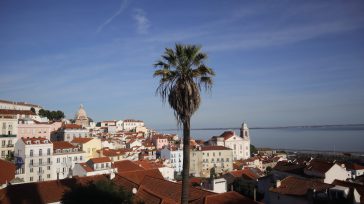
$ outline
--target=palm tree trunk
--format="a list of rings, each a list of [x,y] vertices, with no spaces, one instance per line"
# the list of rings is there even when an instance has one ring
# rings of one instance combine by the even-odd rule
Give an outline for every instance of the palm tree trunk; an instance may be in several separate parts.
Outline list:
[[[184,204],[188,204],[189,188],[189,178],[190,158],[190,117],[188,117],[183,123],[183,162],[182,181],[182,188],[181,203]]]

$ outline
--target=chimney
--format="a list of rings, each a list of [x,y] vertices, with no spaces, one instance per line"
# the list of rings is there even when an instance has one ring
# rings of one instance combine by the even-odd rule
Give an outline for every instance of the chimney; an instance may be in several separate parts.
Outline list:
[[[276,188],[279,188],[281,185],[281,180],[277,180],[276,183]]]

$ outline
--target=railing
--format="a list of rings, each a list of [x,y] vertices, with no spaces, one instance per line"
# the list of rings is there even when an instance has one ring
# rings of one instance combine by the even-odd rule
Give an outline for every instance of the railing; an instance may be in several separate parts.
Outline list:
[[[8,144],[7,147],[14,147],[14,144]]]
[[[26,157],[24,158],[37,157],[43,157],[52,156],[52,154],[31,154],[33,155],[28,154],[24,156]],[[20,157],[25,155],[20,155],[16,153],[14,156],[16,157]]]
[[[42,171],[37,171],[38,176],[39,175],[43,175],[44,174],[44,170],[40,170]]]
[[[52,162],[43,162],[41,163],[30,163],[29,166],[32,167],[43,166],[52,165]]]
[[[7,135],[9,134],[0,134],[0,138],[3,137],[15,137],[17,136],[13,134]]]

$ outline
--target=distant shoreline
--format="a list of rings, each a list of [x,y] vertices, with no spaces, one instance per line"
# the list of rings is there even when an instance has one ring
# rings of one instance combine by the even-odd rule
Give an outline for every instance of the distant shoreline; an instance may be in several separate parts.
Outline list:
[[[364,124],[341,124],[339,125],[311,125],[293,126],[282,126],[264,127],[251,127],[248,129],[281,129],[300,128],[336,128],[349,127],[364,126]],[[225,128],[191,128],[191,130],[236,130],[241,128],[239,127],[229,127]],[[174,131],[183,130],[181,129],[174,128],[170,129],[157,129],[160,131]]]

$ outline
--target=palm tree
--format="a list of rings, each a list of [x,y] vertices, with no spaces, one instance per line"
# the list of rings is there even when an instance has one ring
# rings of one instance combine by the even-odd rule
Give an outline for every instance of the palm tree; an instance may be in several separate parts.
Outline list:
[[[179,126],[183,124],[183,160],[182,183],[182,188],[181,203],[188,203],[189,187],[190,146],[190,121],[191,117],[198,109],[201,101],[200,94],[201,89],[203,88],[208,92],[211,88],[213,83],[212,78],[215,74],[213,70],[203,63],[207,58],[207,54],[203,53],[200,46],[176,44],[174,50],[166,47],[164,54],[162,55],[162,59],[158,60],[154,65],[157,69],[154,73],[154,77],[160,77],[159,85],[155,93],[160,95],[164,104],[167,99],[169,104],[173,110]]]

